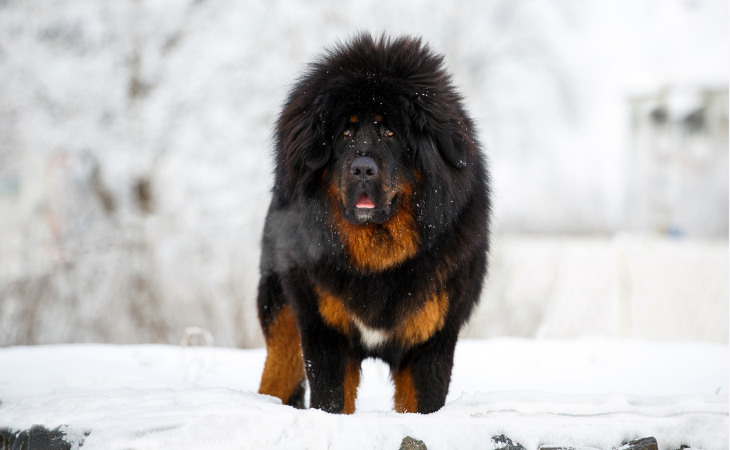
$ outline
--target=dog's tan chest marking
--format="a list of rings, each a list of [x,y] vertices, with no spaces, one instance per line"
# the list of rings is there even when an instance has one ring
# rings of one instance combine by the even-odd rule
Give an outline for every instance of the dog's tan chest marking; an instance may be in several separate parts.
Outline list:
[[[418,311],[407,315],[405,319],[391,329],[378,329],[368,326],[355,315],[349,312],[345,306],[344,302],[327,291],[317,287],[319,312],[326,324],[336,329],[344,334],[349,335],[356,329],[359,331],[361,344],[370,349],[374,349],[390,341],[395,341],[410,348],[426,341],[444,326],[445,320],[449,305],[449,300],[446,291],[442,288],[431,294]]]
[[[410,347],[416,345],[420,344],[426,341],[444,326],[446,314],[448,310],[449,302],[447,293],[444,289],[440,289],[431,295],[420,310],[415,314],[406,316],[406,318],[396,330],[396,337],[398,341]]]
[[[319,312],[326,324],[347,335],[351,334],[352,326],[352,321],[342,301],[321,288],[317,287],[316,290],[318,297],[318,306]]]
[[[336,184],[332,183],[330,187],[330,196],[333,202],[334,213],[332,219],[336,232],[346,251],[352,265],[366,272],[376,272],[388,269],[416,255],[420,239],[414,213],[410,205],[410,199],[412,188],[408,183],[400,183],[402,198],[398,206],[398,211],[390,218],[382,224],[368,223],[355,225],[347,221],[339,212],[339,191]]]

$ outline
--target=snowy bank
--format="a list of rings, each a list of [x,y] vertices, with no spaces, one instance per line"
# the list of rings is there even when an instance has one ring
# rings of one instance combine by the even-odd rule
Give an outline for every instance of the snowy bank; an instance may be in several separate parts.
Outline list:
[[[431,415],[397,414],[391,411],[391,388],[386,367],[372,360],[364,364],[357,411],[352,417],[331,415],[315,410],[297,410],[282,405],[277,399],[256,394],[265,351],[206,347],[81,345],[0,348],[0,426],[18,430],[40,423],[52,429],[63,424],[71,442],[83,441],[83,449],[169,449],[232,448],[271,449],[331,448],[396,449],[407,434],[425,442],[429,450],[448,449],[495,448],[492,436],[503,434],[529,449],[550,445],[612,449],[631,439],[654,436],[662,450],[679,449],[681,445],[704,449],[728,448],[728,346],[696,343],[662,343],[640,340],[592,339],[562,340],[491,339],[461,341],[457,349],[453,380],[445,408]]]

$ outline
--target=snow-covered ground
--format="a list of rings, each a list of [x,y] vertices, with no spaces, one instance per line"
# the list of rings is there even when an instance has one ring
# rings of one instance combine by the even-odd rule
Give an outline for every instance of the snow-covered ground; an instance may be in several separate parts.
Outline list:
[[[530,450],[549,444],[610,449],[632,439],[654,436],[662,450],[679,449],[682,444],[699,449],[728,449],[728,349],[727,345],[588,338],[573,340],[502,339],[462,340],[457,349],[453,379],[446,406],[433,415],[397,414],[391,411],[391,391],[386,366],[374,361],[365,361],[357,411],[353,416],[330,415],[316,410],[299,411],[283,405],[276,399],[256,393],[265,355],[263,349],[245,350],[209,347],[76,345],[0,348],[0,426],[26,430],[35,423],[52,428],[65,424],[69,442],[83,441],[83,449],[326,449],[396,449],[407,434],[424,441],[429,450],[450,449],[495,448],[490,437],[503,434]]]

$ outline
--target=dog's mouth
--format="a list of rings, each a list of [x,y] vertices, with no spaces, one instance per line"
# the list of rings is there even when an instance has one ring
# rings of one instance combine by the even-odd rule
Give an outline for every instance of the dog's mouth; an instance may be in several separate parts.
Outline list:
[[[355,207],[359,209],[371,209],[375,208],[375,204],[374,203],[367,194],[365,191],[361,192],[356,203]]]
[[[381,224],[387,220],[392,216],[397,198],[396,192],[390,193],[370,192],[363,187],[348,195],[343,195],[343,207],[344,217],[350,222],[354,224],[360,224],[370,222]]]

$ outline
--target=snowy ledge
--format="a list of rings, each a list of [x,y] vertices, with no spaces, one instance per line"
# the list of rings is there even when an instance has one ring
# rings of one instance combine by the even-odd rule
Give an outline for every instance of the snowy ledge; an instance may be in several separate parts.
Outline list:
[[[496,339],[459,342],[450,392],[445,408],[431,415],[399,414],[390,411],[392,391],[385,366],[370,360],[364,364],[357,413],[351,416],[330,415],[316,410],[297,410],[284,406],[276,399],[256,393],[265,351],[202,347],[188,348],[154,345],[68,345],[0,348],[0,426],[0,443],[37,424],[64,434],[65,448],[102,449],[201,449],[205,448],[298,449],[398,449],[406,435],[423,441],[428,449],[509,449],[508,443],[493,438],[505,435],[515,450],[554,447],[614,449],[629,441],[654,436],[660,449],[728,449],[728,346],[712,344],[605,339],[551,340]]]

